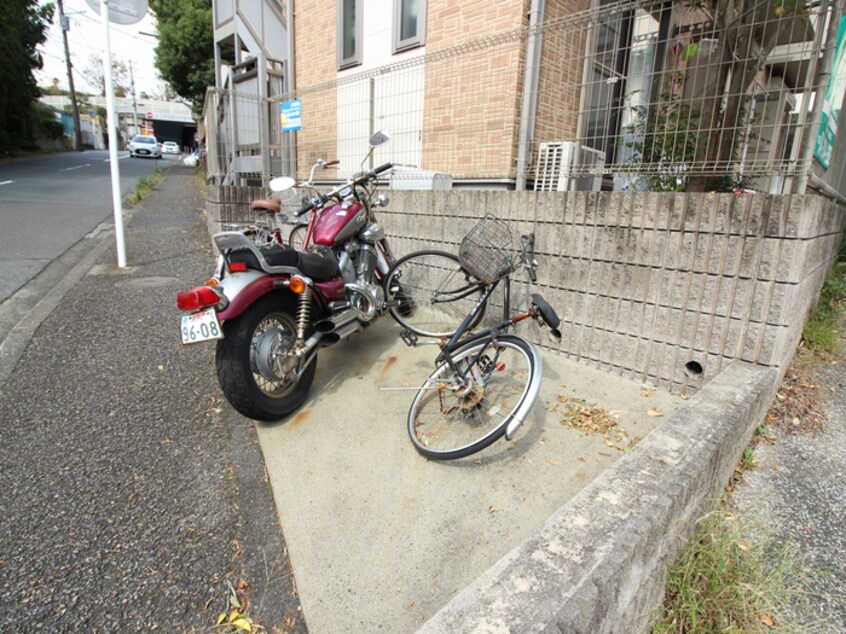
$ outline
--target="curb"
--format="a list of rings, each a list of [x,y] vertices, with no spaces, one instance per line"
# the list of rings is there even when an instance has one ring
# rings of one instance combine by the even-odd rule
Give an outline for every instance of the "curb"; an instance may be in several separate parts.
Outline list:
[[[701,514],[714,502],[729,479],[756,426],[760,423],[775,393],[778,379],[776,370],[736,361],[706,385],[671,417],[549,519],[541,529],[500,560],[424,624],[419,633],[454,632],[553,632],[591,633],[647,630],[662,600],[669,566],[679,556]]]

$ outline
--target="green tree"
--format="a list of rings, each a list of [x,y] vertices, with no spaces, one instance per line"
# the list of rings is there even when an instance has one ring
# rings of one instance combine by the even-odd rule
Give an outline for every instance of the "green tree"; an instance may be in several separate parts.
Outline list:
[[[150,7],[157,18],[159,41],[155,51],[156,65],[162,77],[179,96],[191,102],[194,109],[198,111],[202,108],[206,88],[214,83],[214,54],[212,9],[210,0],[151,0]]]
[[[87,65],[84,70],[86,80],[91,86],[95,88],[100,96],[106,97],[106,79],[103,58],[99,53],[90,54]],[[124,62],[119,60],[112,56],[112,85],[115,96],[120,97],[126,97],[130,93],[129,84],[130,84],[128,67]]]
[[[721,134],[711,134],[697,157],[699,164],[718,176],[698,175],[690,178],[686,191],[709,191],[717,181],[733,178],[732,169],[743,141],[742,130],[748,90],[774,48],[790,30],[807,29],[809,2],[805,0],[688,0],[684,3],[691,8],[704,8],[712,17],[713,31],[704,31],[703,36],[717,42],[718,71],[706,94],[697,95],[701,116],[698,129],[709,131],[723,130]]]
[[[38,0],[1,0],[0,5],[0,101],[0,155],[14,154],[24,150],[34,149],[38,118],[35,105],[39,92],[33,71],[42,67],[42,59],[36,47],[47,39],[45,31],[52,19],[54,6],[50,4],[38,7]]]

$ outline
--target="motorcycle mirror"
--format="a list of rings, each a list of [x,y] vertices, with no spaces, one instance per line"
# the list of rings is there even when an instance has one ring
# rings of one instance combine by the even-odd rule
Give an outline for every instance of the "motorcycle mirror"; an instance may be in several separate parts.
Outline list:
[[[371,148],[375,148],[380,146],[386,143],[391,139],[390,135],[386,131],[380,130],[373,134],[369,140],[369,144]]]
[[[284,177],[278,177],[270,180],[269,185],[270,189],[275,192],[281,192],[290,189],[296,185],[296,181],[290,177],[286,176]]]

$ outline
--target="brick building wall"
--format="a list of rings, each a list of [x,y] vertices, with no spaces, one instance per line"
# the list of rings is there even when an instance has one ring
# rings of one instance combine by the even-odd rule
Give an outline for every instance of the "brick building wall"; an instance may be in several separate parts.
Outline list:
[[[302,130],[297,133],[298,148],[297,163],[297,174],[306,174],[317,158],[329,159],[336,157],[337,115],[337,91],[334,86],[326,87],[326,83],[335,81],[337,76],[336,55],[336,0],[299,0],[296,5],[295,63],[296,67],[297,97],[303,100],[302,117]]]
[[[586,48],[588,18],[584,11],[590,8],[590,0],[549,0],[546,5],[545,24],[558,24],[563,20],[572,19],[573,14],[583,12],[575,19],[580,23],[566,30],[566,37],[562,36],[562,30],[557,28],[548,29],[543,33],[542,53],[539,77],[537,107],[534,134],[534,151],[536,152],[539,143],[547,141],[576,140],[577,126],[583,78],[584,55]]]
[[[453,173],[466,178],[513,177],[519,126],[519,110],[524,68],[524,47],[519,38],[488,49],[467,52],[427,65],[425,83],[423,167]],[[463,43],[509,32],[526,26],[529,2],[525,0],[497,3],[476,0],[472,2],[456,3],[449,0],[429,0],[428,5],[427,54],[449,49]]]

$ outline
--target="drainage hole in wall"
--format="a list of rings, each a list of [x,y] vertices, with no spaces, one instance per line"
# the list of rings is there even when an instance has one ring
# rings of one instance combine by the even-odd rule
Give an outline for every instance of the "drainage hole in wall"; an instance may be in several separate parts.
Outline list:
[[[685,373],[688,377],[695,378],[701,377],[703,374],[703,367],[699,362],[695,361],[690,361],[686,363],[684,369]]]

